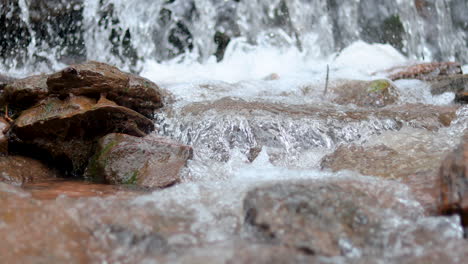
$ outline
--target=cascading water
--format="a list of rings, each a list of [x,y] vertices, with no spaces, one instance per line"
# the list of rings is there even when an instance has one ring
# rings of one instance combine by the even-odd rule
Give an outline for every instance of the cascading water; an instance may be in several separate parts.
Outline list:
[[[18,223],[0,219],[0,233],[5,235],[6,245],[30,243],[36,251],[23,253],[37,256],[35,262],[80,262],[80,241],[89,241],[82,262],[107,263],[213,263],[236,262],[238,256],[252,249],[248,230],[244,226],[250,219],[243,211],[245,194],[254,188],[279,183],[289,185],[304,181],[346,186],[374,198],[376,204],[364,204],[358,209],[378,216],[379,223],[368,246],[357,245],[345,235],[339,238],[340,257],[320,257],[313,260],[322,263],[368,262],[373,263],[412,263],[436,256],[455,264],[467,254],[460,217],[427,216],[434,199],[426,188],[426,182],[411,185],[398,174],[425,175],[437,171],[443,158],[459,144],[460,137],[468,128],[468,107],[463,105],[447,115],[452,118],[447,125],[443,112],[453,106],[454,92],[432,95],[428,83],[416,80],[393,81],[399,97],[392,107],[376,108],[336,104],[333,92],[324,92],[328,67],[331,88],[350,79],[364,81],[385,78],[385,70],[417,61],[457,61],[468,64],[468,2],[464,0],[249,0],[0,0],[0,74],[22,77],[34,73],[58,70],[68,64],[90,60],[102,61],[139,74],[155,82],[173,96],[164,110],[157,112],[155,118],[158,133],[192,146],[195,154],[182,173],[182,182],[169,188],[142,195],[72,198],[62,195],[51,201],[36,201],[27,190],[15,189],[0,183],[0,198],[27,210],[37,221],[31,223],[18,217]],[[340,147],[363,148],[356,161],[378,148],[379,152],[366,161],[364,170],[324,170],[324,157],[337,152]],[[25,227],[34,236],[40,236],[40,230],[50,228],[51,245],[63,243],[63,247],[47,248],[55,257],[41,255],[42,245],[39,241],[23,241]],[[373,177],[390,167],[396,179]],[[315,254],[300,247],[297,253]],[[369,218],[354,220],[361,224]],[[80,238],[69,243],[69,237]],[[366,200],[356,195],[357,202]]]

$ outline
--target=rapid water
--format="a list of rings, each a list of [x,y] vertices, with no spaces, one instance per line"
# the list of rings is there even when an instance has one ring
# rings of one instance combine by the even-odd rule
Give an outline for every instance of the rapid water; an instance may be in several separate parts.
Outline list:
[[[184,218],[176,234],[169,235],[167,243],[171,246],[192,249],[185,255],[170,255],[166,261],[170,263],[190,263],[190,256],[207,256],[221,261],[234,254],[222,246],[238,237],[243,222],[242,203],[245,193],[255,187],[276,182],[316,181],[351,182],[360,190],[374,195],[389,207],[377,211],[386,218],[381,236],[386,247],[384,260],[397,262],[406,256],[423,256],[437,249],[451,251],[448,258],[454,261],[460,256],[456,248],[464,233],[458,217],[428,217],[421,203],[404,182],[364,175],[354,171],[331,172],[320,168],[321,159],[342,145],[351,144],[368,147],[384,144],[400,153],[404,160],[395,170],[431,168],[458,144],[460,136],[468,127],[468,107],[461,107],[450,127],[440,127],[437,121],[425,116],[406,122],[371,111],[368,118],[344,119],[342,113],[368,111],[360,107],[335,105],[323,92],[328,65],[331,83],[341,80],[371,80],[384,77],[384,70],[418,61],[455,60],[468,64],[468,8],[465,0],[390,1],[344,0],[276,0],[226,1],[206,0],[104,0],[42,1],[21,0],[2,2],[2,18],[6,21],[0,41],[11,43],[1,45],[0,72],[18,77],[60,69],[69,63],[92,59],[110,63],[148,78],[173,94],[175,101],[155,118],[159,133],[194,147],[194,158],[182,173],[183,181],[174,187],[129,199],[109,198],[81,198],[76,200],[63,196],[42,205],[50,210],[62,210],[84,229],[94,230],[90,253],[97,262],[130,262],[137,256],[151,264],[154,252],[148,252],[146,239],[134,239],[152,232],[154,224],[138,212]],[[426,83],[414,79],[394,82],[400,94],[399,106],[418,103],[430,106],[449,106],[455,94],[431,95]],[[359,259],[364,253],[354,248],[346,257]],[[125,226],[129,229],[118,233],[107,225],[109,220],[115,226]],[[36,226],[46,226],[56,220],[45,216]],[[21,190],[10,191],[22,199],[30,196]],[[338,263],[346,262],[345,257],[323,260]],[[258,150],[258,157],[249,162],[251,150]],[[422,232],[431,243],[416,241]],[[219,252],[210,252],[209,248],[215,244]],[[68,238],[59,232],[54,234],[60,239]],[[0,184],[0,192],[7,192],[7,187]],[[0,221],[0,229],[8,226]],[[17,241],[13,235],[6,240]]]

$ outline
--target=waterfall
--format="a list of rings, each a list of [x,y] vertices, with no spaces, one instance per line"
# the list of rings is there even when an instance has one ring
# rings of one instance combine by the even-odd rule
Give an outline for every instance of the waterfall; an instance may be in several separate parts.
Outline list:
[[[264,45],[276,48],[295,47],[304,54],[319,57],[338,52],[358,39],[373,43],[389,43],[411,59],[427,61],[453,61],[468,62],[468,3],[463,0],[416,0],[412,1],[390,0],[268,0],[228,0],[224,1],[210,0],[11,0],[4,0],[0,14],[1,31],[0,38],[0,69],[7,71],[11,69],[28,67],[31,72],[57,68],[66,64],[92,59],[109,62],[130,70],[138,71],[140,63],[151,59],[159,62],[175,59],[181,60],[188,59],[204,62],[215,56],[218,61],[222,60],[227,46],[235,40],[241,39],[252,46]]]

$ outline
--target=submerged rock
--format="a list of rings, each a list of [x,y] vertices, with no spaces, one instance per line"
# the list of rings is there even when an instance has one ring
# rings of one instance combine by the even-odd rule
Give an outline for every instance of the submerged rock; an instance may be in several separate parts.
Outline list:
[[[6,85],[4,89],[4,101],[8,104],[19,108],[24,109],[33,105],[40,101],[48,96],[48,92],[47,81],[48,75],[42,74],[28,77],[23,79],[19,79],[12,82]]]
[[[436,79],[440,76],[458,75],[462,74],[461,64],[456,62],[434,62],[432,63],[426,63],[413,65],[406,67],[398,67],[388,70],[390,79],[393,80],[403,79],[407,79],[432,80]]]
[[[453,153],[449,154],[441,166],[439,174],[440,180],[440,212],[444,214],[460,214],[463,226],[468,229],[468,133],[465,133],[461,143]]]
[[[88,167],[85,176],[95,178],[103,177],[108,182],[114,184],[134,184],[149,187],[167,187],[179,181],[179,170],[186,165],[187,160],[191,158],[192,154],[191,147],[174,142],[166,138],[158,137],[153,137],[139,138],[123,134],[110,134],[99,140],[97,150]]]
[[[136,136],[143,136],[154,129],[154,123],[142,115],[130,109],[119,106],[103,97],[98,101],[86,97],[72,96],[65,100],[52,97],[48,98],[37,105],[23,112],[15,121],[10,131],[10,149],[14,152],[23,153],[27,155],[35,154],[41,156],[46,152],[58,165],[67,170],[71,168],[73,172],[79,172],[84,169],[89,158],[92,154],[94,143],[97,139],[109,133],[120,132]]]
[[[8,152],[8,139],[6,135],[7,132],[10,127],[10,124],[2,117],[0,117],[0,155],[5,154]]]
[[[106,93],[106,97],[120,105],[130,108],[148,117],[151,116],[154,110],[163,106],[160,88],[152,82],[142,77],[123,72],[117,68],[104,63],[91,61],[81,64],[72,65],[60,71],[49,76],[47,83],[51,94],[69,95],[67,94],[82,95],[98,98],[101,93]]]
[[[331,88],[331,90],[336,96],[333,100],[334,102],[342,105],[353,104],[363,107],[381,107],[396,103],[399,98],[399,94],[395,86],[389,80],[377,80],[373,81],[347,81],[343,84],[339,84]]]
[[[268,187],[258,188],[249,192],[244,200],[244,211],[246,228],[253,235],[256,240],[290,247],[312,255],[338,256],[351,254],[353,250],[358,250],[367,247],[374,247],[381,248],[381,244],[378,238],[378,233],[381,228],[381,217],[370,208],[377,203],[364,193],[354,188],[344,188],[332,183],[290,183],[286,184],[276,184]]]
[[[19,156],[0,156],[0,182],[5,182],[10,184],[19,185],[57,177],[57,173],[49,168],[45,165],[38,161],[30,158]]]

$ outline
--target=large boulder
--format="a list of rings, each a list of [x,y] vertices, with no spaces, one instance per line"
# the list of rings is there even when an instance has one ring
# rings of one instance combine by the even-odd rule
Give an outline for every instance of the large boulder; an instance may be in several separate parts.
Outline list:
[[[117,68],[104,63],[92,61],[81,64],[72,65],[60,71],[49,76],[47,82],[48,87],[51,94],[69,95],[67,94],[81,95],[93,97],[99,97],[100,94],[105,93],[108,98],[118,104],[132,109],[148,117],[152,115],[155,109],[162,107],[162,95],[159,87],[152,82],[144,78],[121,71]]]
[[[341,84],[339,84],[331,88],[332,92],[337,96],[333,100],[334,102],[342,105],[353,104],[364,107],[382,107],[387,105],[396,103],[400,97],[397,89],[389,80],[375,80],[373,81],[347,81]]]
[[[4,101],[9,105],[20,108],[26,108],[31,106],[35,104],[48,96],[47,79],[48,75],[43,74],[41,75],[36,75],[21,79],[16,80],[6,85],[4,89]]]
[[[98,101],[86,97],[72,96],[64,100],[52,97],[46,99],[39,104],[23,112],[15,121],[10,130],[10,150],[28,155],[35,154],[39,156],[48,155],[60,166],[75,173],[80,173],[85,167],[89,158],[93,154],[94,143],[97,139],[109,133],[120,132],[136,136],[143,136],[154,129],[154,123],[142,115],[130,109],[117,105],[103,97]]]
[[[6,135],[7,130],[9,129],[10,125],[3,117],[0,117],[0,155],[5,154],[8,152],[8,139]]]
[[[135,184],[148,187],[167,187],[179,181],[179,172],[186,164],[187,160],[191,158],[192,154],[191,147],[177,143],[162,137],[152,137],[140,138],[123,134],[110,134],[99,140],[96,154],[92,159],[87,169],[85,176],[95,178],[104,177],[107,182],[114,184]]]
[[[19,156],[0,156],[0,182],[5,182],[10,184],[19,185],[57,177],[57,173],[49,168],[45,165],[38,161],[30,158]]]
[[[458,214],[461,216],[462,224],[468,229],[468,133],[465,134],[461,143],[453,153],[449,154],[441,166],[439,174],[440,179],[440,212],[444,214]]]

